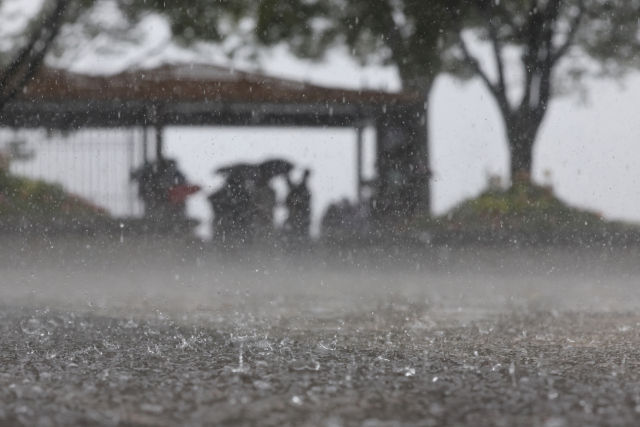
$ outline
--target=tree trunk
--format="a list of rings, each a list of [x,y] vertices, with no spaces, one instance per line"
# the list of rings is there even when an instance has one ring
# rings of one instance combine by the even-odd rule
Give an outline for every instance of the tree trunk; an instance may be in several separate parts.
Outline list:
[[[417,213],[430,215],[430,173],[428,159],[427,106],[428,90],[424,91],[420,90],[422,94],[420,101],[413,105],[390,107],[386,114],[377,119],[377,166],[378,176],[374,207],[372,211],[373,215],[380,218],[391,218],[395,220],[407,219]],[[409,86],[414,90],[418,88]]]
[[[423,105],[419,106],[416,112],[414,122],[414,137],[416,146],[418,150],[416,154],[417,158],[415,162],[416,168],[415,172],[417,181],[418,193],[417,195],[418,201],[417,211],[430,215],[431,211],[431,197],[430,184],[431,172],[429,158],[429,128],[428,115],[429,107],[428,102],[433,81],[432,79],[427,88],[422,88],[421,92]]]
[[[429,158],[429,139],[428,104],[432,87],[435,80],[436,74],[431,74],[414,80],[407,84],[408,88],[419,93],[421,99],[415,106],[407,111],[404,120],[408,130],[409,142],[412,148],[410,152],[411,158],[407,159],[411,176],[407,186],[409,192],[413,193],[414,203],[410,215],[415,213],[431,215],[431,197],[430,184],[431,172]]]
[[[534,144],[542,119],[544,111],[540,108],[525,108],[514,112],[505,118],[510,156],[511,163],[510,168],[512,182],[520,180],[530,180],[532,169],[532,157]]]

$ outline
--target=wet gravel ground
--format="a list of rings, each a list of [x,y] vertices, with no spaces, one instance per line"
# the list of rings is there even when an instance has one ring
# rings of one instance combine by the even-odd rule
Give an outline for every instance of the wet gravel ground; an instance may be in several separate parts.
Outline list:
[[[141,321],[82,314],[3,309],[0,315],[2,346],[0,353],[0,417],[3,425],[149,425],[370,426],[494,426],[597,426],[635,425],[640,417],[640,316],[634,314],[534,313],[506,315],[465,326],[440,328],[426,326],[410,307],[392,305],[376,316],[361,315],[344,320],[343,327],[309,324],[293,330],[285,324],[268,327],[247,320],[223,321],[211,328],[179,326],[164,316]]]
[[[189,262],[175,255],[154,255],[151,262],[129,263],[130,249],[112,252],[111,258],[64,253],[64,258],[39,256],[24,262],[4,262],[0,311],[0,425],[215,426],[504,426],[635,426],[640,418],[640,329],[637,254],[628,252],[606,255],[515,252],[433,255],[421,268],[367,271],[343,264],[315,269],[300,263],[252,263],[223,268],[226,262]],[[176,282],[192,273],[191,285],[175,287]]]

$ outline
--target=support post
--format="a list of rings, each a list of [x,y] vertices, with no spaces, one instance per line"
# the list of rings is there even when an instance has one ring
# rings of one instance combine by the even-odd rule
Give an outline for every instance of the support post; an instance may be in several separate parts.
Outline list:
[[[362,174],[363,166],[363,137],[364,123],[361,121],[356,124],[355,128],[357,133],[356,146],[357,158],[356,160],[357,164],[356,168],[357,178],[357,196],[358,204],[361,204],[363,201],[363,172]]]
[[[418,212],[429,213],[429,175],[427,142],[426,113],[424,106],[421,102],[420,105],[395,108],[385,112],[376,120],[377,138],[377,163],[378,177],[374,203],[372,207],[372,214],[395,220],[408,219]]]
[[[159,161],[163,158],[163,126],[159,125],[156,125],[155,130],[156,128],[156,160]]]
[[[374,124],[376,133],[375,148],[375,163],[376,177],[373,189],[373,198],[371,206],[371,213],[372,217],[378,220],[382,218],[384,207],[383,195],[385,187],[384,178],[386,174],[384,158],[384,150],[383,135],[385,131],[385,126],[384,122],[386,117],[386,107],[384,110],[385,115],[376,118]]]
[[[415,163],[416,168],[415,172],[419,178],[419,189],[417,194],[419,202],[418,209],[426,215],[430,215],[431,209],[431,197],[430,184],[431,172],[429,164],[428,127],[428,105],[426,95],[424,102],[418,105],[413,115],[412,131],[418,157]]]
[[[143,128],[143,133],[142,150],[143,162],[145,165],[148,161],[148,127],[145,125]]]
[[[129,132],[129,142],[128,146],[129,150],[128,169],[132,174],[135,166],[135,157],[136,139],[135,131]],[[131,216],[134,214],[134,207],[136,196],[133,190],[133,186],[130,185],[127,187],[130,191],[127,200],[128,215]]]

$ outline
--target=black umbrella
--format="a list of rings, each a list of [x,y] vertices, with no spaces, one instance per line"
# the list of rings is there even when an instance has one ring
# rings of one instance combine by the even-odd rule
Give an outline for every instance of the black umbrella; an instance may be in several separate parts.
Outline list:
[[[258,165],[247,164],[241,163],[220,168],[215,172],[224,175],[227,182],[236,181],[234,182],[245,181],[249,180],[253,181],[257,180],[261,175],[261,171]]]
[[[239,164],[234,164],[222,167],[216,170],[215,173],[216,173],[228,176],[228,175],[235,174],[249,175],[255,172],[257,166],[251,164],[241,163],[237,163]]]
[[[293,164],[285,160],[279,159],[272,159],[262,163],[258,166],[262,177],[267,179],[271,179],[277,176],[287,174],[294,168]]]

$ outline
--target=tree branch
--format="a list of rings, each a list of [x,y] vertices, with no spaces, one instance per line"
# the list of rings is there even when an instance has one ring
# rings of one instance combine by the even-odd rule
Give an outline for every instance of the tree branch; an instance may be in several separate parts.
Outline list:
[[[551,58],[551,65],[555,64],[560,58],[564,56],[573,43],[577,32],[580,26],[581,20],[584,14],[584,0],[578,0],[578,7],[579,9],[578,14],[575,18],[564,43],[553,53],[550,52]]]
[[[502,18],[502,23],[510,28],[512,32],[509,37],[517,39],[524,34],[524,29],[522,26],[518,26],[515,22],[515,18],[512,13],[509,12],[507,8],[503,7],[494,7],[493,11],[495,16]]]
[[[388,14],[386,14],[385,18],[387,22],[386,26],[387,30],[385,33],[385,39],[387,46],[391,49],[393,57],[397,60],[394,62],[399,63],[397,59],[401,59],[405,57],[404,52],[403,38],[393,18],[393,6],[389,0],[384,3],[386,5]]]
[[[482,69],[477,59],[471,55],[461,34],[459,32],[458,37],[460,46],[466,62],[473,68],[475,72],[483,81],[496,100],[503,113],[507,115],[510,114],[510,106],[508,102],[504,88],[492,83],[488,76]]]
[[[29,41],[20,51],[16,56],[9,67],[5,70],[1,80],[0,81],[0,93],[4,89],[7,84],[20,68],[31,52],[33,51],[36,44],[40,39],[42,35],[40,31],[35,31],[32,35]]]
[[[492,43],[498,74],[498,78],[497,87],[501,93],[505,94],[505,100],[506,98],[506,86],[504,76],[504,64],[502,54],[502,50],[497,29],[493,20],[486,7],[482,7],[482,13],[487,23],[489,30],[489,36]]]
[[[16,56],[9,67],[5,72],[0,80],[0,111],[11,100],[17,95],[33,76],[42,62],[49,48],[55,39],[61,27],[64,13],[71,0],[57,0],[56,6],[50,15],[45,18],[39,30],[35,31],[27,44]],[[9,85],[13,86],[7,93],[7,88]],[[19,74],[22,69],[24,73],[20,78]]]

